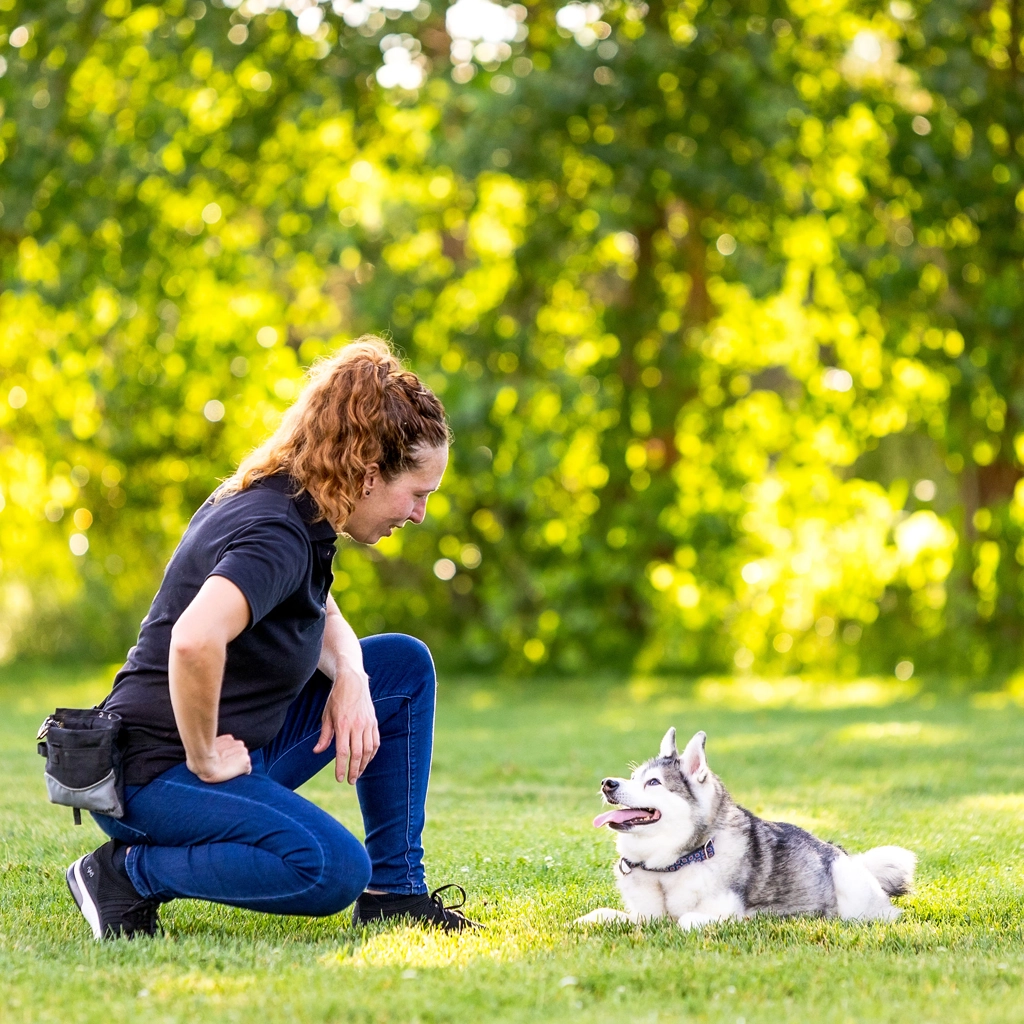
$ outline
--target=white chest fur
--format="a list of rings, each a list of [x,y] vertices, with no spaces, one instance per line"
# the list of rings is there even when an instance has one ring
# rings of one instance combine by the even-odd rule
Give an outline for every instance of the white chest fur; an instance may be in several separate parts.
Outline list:
[[[651,872],[638,867],[627,874],[622,874],[621,867],[617,869],[617,880],[624,904],[630,913],[646,918],[654,918],[666,916],[677,918],[682,914],[699,910],[701,904],[716,887],[709,885],[710,864],[705,863],[690,865],[675,872]]]
[[[717,917],[727,903],[732,914],[744,915],[746,909],[728,885],[735,853],[727,848],[722,849],[720,843],[713,858],[686,865],[674,871],[650,871],[640,867],[625,870],[621,860],[616,867],[616,879],[625,906],[630,914],[647,919],[668,916],[677,920],[691,914],[709,914]]]

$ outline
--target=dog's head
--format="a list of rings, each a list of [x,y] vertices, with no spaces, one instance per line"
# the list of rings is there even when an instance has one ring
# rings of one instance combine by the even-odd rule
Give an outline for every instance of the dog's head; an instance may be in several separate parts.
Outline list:
[[[594,827],[608,826],[621,834],[620,849],[629,848],[641,860],[668,843],[677,849],[692,842],[698,845],[702,842],[720,792],[720,783],[708,767],[705,752],[706,733],[696,732],[680,755],[676,747],[676,729],[670,728],[665,735],[658,755],[637,768],[628,779],[607,777],[602,783],[601,792],[606,802],[616,807],[594,818]]]

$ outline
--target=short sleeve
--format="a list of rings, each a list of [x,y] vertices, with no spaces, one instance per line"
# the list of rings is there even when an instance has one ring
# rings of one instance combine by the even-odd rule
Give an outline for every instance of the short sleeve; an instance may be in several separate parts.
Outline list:
[[[307,538],[289,521],[278,519],[261,519],[247,524],[227,543],[216,565],[208,575],[224,577],[237,585],[246,598],[250,611],[249,629],[253,627],[274,608],[305,584],[309,570],[310,546]]]

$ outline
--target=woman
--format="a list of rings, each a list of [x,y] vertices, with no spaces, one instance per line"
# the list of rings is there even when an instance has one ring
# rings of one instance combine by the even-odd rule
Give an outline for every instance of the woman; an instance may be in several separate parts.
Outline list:
[[[401,915],[457,931],[472,924],[424,886],[421,838],[432,745],[435,679],[430,653],[420,641],[394,633],[358,640],[329,593],[337,531],[370,545],[409,522],[419,524],[446,468],[450,436],[441,402],[412,373],[404,370],[381,340],[366,336],[313,368],[306,387],[277,430],[195,514],[171,560],[138,638],[102,707],[123,717],[126,812],[121,819],[93,815],[112,840],[69,866],[70,892],[98,938],[155,933],[158,904],[183,896],[278,914],[329,915],[355,901],[354,924]],[[356,785],[366,832],[365,848],[345,827],[294,791],[334,758],[336,778]]]

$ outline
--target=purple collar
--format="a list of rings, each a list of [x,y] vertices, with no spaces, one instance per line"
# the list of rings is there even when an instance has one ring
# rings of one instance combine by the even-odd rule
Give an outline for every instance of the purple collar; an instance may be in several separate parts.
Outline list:
[[[632,862],[624,857],[620,858],[619,867],[621,874],[628,874],[636,868],[648,871],[661,873],[674,872],[690,864],[702,862],[711,859],[715,854],[713,839],[709,839],[703,846],[689,853],[683,855],[671,865],[659,868],[648,867],[644,862]]]

